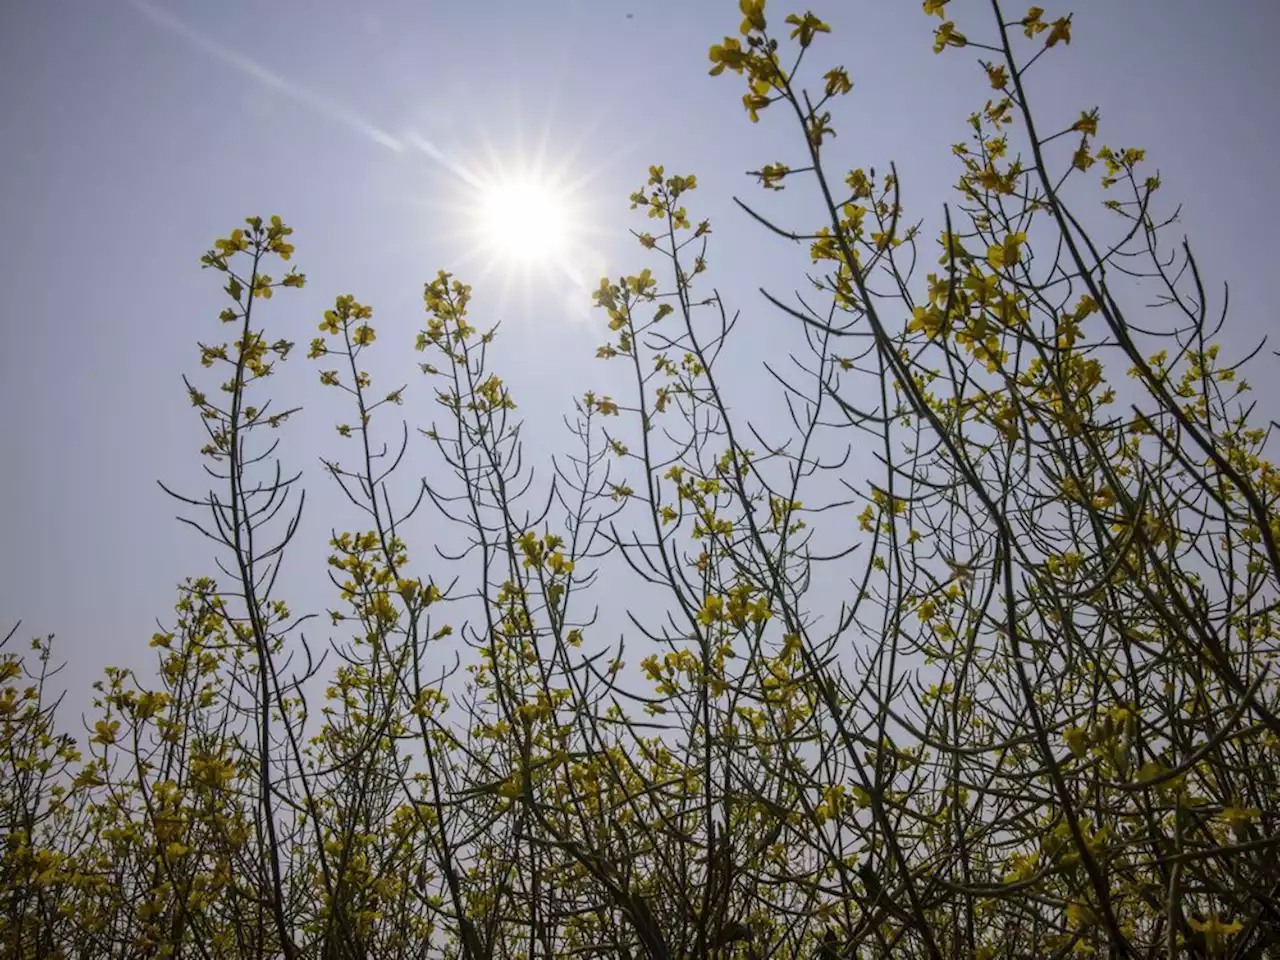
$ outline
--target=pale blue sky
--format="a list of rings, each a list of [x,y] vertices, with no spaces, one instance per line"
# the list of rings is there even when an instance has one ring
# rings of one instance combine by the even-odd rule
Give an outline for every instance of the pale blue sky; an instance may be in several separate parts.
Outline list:
[[[423,279],[452,266],[476,285],[478,315],[507,318],[500,360],[537,441],[564,446],[557,425],[571,398],[609,373],[592,360],[601,324],[583,314],[584,294],[558,274],[520,288],[464,262],[454,205],[463,197],[457,178],[413,143],[416,136],[462,166],[531,155],[544,143],[547,163],[583,180],[581,201],[593,229],[581,271],[633,272],[643,261],[626,237],[626,198],[652,161],[701,177],[695,210],[714,220],[713,281],[745,314],[747,341],[767,353],[784,322],[761,306],[755,287],[765,282],[784,294],[804,281],[729,201],[734,192],[755,195],[741,171],[796,154],[795,130],[768,116],[754,129],[741,113],[739,81],[707,77],[706,49],[740,20],[733,0],[588,0],[211,3],[113,0],[5,0],[0,6],[0,266],[5,344],[0,357],[2,567],[0,629],[22,617],[24,634],[56,632],[78,690],[108,662],[145,663],[154,617],[168,615],[180,577],[212,570],[206,545],[172,519],[175,507],[154,484],[157,477],[198,493],[200,428],[185,399],[179,374],[197,369],[195,340],[217,336],[218,284],[198,267],[199,254],[246,215],[279,213],[296,228],[297,261],[311,280],[304,292],[272,301],[269,329],[306,347],[322,309],[343,291],[375,306],[387,380],[410,379]],[[1147,147],[1214,282],[1232,282],[1235,339],[1277,328],[1270,296],[1276,224],[1280,5],[1260,0],[1090,0],[1046,7],[1078,13],[1073,45],[1033,87],[1043,110],[1067,118],[1100,103],[1103,141]],[[846,64],[857,88],[841,116],[838,153],[848,166],[899,164],[908,209],[933,229],[955,171],[945,145],[965,136],[964,117],[987,96],[983,77],[964,50],[939,59],[929,52],[931,26],[915,0],[816,0],[837,33],[817,54]],[[316,467],[316,454],[340,454],[312,364],[298,351],[278,385],[309,406],[285,451],[309,475],[309,519],[299,549],[321,551],[329,527],[353,523]],[[296,607],[324,608],[327,590],[308,603],[295,567],[286,593]],[[986,16],[985,4],[956,1],[957,20]],[[733,374],[741,389],[763,376],[749,363]],[[410,423],[430,417],[425,390]]]

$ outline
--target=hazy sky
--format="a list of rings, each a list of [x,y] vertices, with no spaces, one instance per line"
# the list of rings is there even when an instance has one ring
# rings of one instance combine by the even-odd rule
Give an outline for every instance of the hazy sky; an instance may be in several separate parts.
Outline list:
[[[764,282],[783,292],[803,284],[729,198],[757,193],[742,171],[796,154],[796,130],[766,112],[756,128],[742,115],[740,81],[707,77],[706,49],[739,23],[734,0],[398,0],[394,2],[5,0],[0,5],[0,282],[5,340],[0,359],[0,525],[4,547],[0,628],[23,618],[23,635],[58,633],[74,691],[109,662],[145,663],[155,616],[167,618],[181,576],[212,571],[207,546],[179,523],[156,478],[198,495],[200,427],[185,399],[180,374],[199,370],[195,341],[218,336],[219,284],[197,266],[200,253],[247,215],[279,213],[296,228],[297,262],[311,279],[305,291],[271,301],[270,333],[300,342],[277,387],[308,405],[285,451],[309,476],[309,519],[299,550],[322,551],[329,527],[354,524],[317,468],[317,454],[342,454],[304,349],[332,296],[346,291],[375,306],[384,385],[409,378],[423,403],[405,412],[414,425],[429,419],[429,395],[412,375],[423,280],[446,266],[476,284],[478,317],[506,319],[499,361],[538,440],[552,436],[572,397],[608,375],[592,358],[603,324],[584,310],[587,294],[560,270],[513,284],[471,257],[456,207],[470,196],[455,170],[517,169],[537,158],[574,184],[588,231],[572,267],[593,286],[603,267],[615,276],[645,264],[629,237],[626,197],[654,161],[701,177],[694,212],[714,219],[713,282],[745,313],[747,337],[765,353],[783,320],[763,309],[755,289]],[[1276,186],[1279,5],[1272,0],[1092,0],[1044,4],[1052,15],[1075,9],[1074,44],[1032,86],[1042,111],[1070,121],[1081,109],[1101,105],[1103,142],[1147,147],[1213,282],[1231,281],[1236,343],[1278,327],[1270,300],[1280,202]],[[847,66],[857,88],[839,117],[838,155],[847,166],[899,164],[909,213],[925,217],[930,236],[957,170],[945,146],[965,136],[964,117],[990,94],[970,52],[931,55],[930,24],[915,0],[816,0],[837,31],[816,55]],[[304,593],[296,570],[286,592],[295,607],[323,609],[330,592]],[[952,3],[960,26],[988,15],[983,3]],[[760,375],[752,366],[734,372],[740,387]]]

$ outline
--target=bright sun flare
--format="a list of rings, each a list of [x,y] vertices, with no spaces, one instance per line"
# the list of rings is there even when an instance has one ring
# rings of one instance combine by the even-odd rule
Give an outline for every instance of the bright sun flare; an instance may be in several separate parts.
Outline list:
[[[480,194],[479,225],[482,243],[498,260],[529,265],[563,261],[570,241],[571,226],[566,199],[550,184],[532,179],[519,179],[486,184]]]
[[[457,266],[498,282],[504,299],[514,289],[523,292],[526,305],[550,293],[564,296],[576,315],[589,309],[590,296],[605,268],[601,231],[593,226],[592,175],[573,172],[571,149],[568,159],[548,164],[545,144],[531,156],[516,148],[505,153],[490,149],[481,162],[454,162],[449,169],[463,182],[446,205],[453,217],[456,245],[462,250]]]

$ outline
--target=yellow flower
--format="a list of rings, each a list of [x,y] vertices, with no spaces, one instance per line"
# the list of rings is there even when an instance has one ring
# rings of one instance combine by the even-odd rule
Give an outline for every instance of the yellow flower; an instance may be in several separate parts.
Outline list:
[[[1218,954],[1225,946],[1222,940],[1239,932],[1243,928],[1239,921],[1224,922],[1215,914],[1210,914],[1203,922],[1189,917],[1188,922],[1192,930],[1204,935],[1207,949],[1212,954]]]
[[[1048,28],[1047,24],[1043,23],[1041,19],[1044,13],[1044,9],[1033,5],[1028,11],[1027,16],[1021,21],[1025,28],[1025,35],[1030,38]]]
[[[995,269],[1011,266],[1020,261],[1020,250],[1022,245],[1026,240],[1026,233],[1018,232],[1007,235],[1001,244],[991,246],[988,251],[987,256],[988,265]]]
[[[854,87],[844,67],[836,67],[827,72],[824,76],[825,84],[824,91],[827,96],[832,96],[849,93]]]
[[[95,724],[92,742],[100,743],[106,745],[114,743],[120,726],[119,721],[104,721],[100,720]]]
[[[1066,911],[1068,924],[1074,929],[1078,929],[1097,923],[1097,914],[1089,904],[1078,901],[1071,901],[1067,906]]]
[[[875,516],[873,506],[867,505],[858,518],[861,529],[865,531],[873,531],[872,522]]]
[[[705,598],[703,606],[697,617],[698,622],[705,626],[710,626],[722,619],[724,602],[722,597],[715,595],[710,595]]]
[[[633,292],[643,295],[656,285],[656,281],[652,277],[651,271],[646,267],[636,276],[631,276],[626,278],[627,285]]]
[[[763,32],[766,28],[766,21],[764,15],[765,0],[740,0],[739,6],[744,18],[740,27],[740,32],[745,36],[754,30]]]
[[[726,67],[740,74],[749,59],[749,55],[743,51],[739,40],[731,37],[725,37],[723,44],[715,44],[710,48],[709,58],[715,66],[709,71],[712,76],[721,74]],[[602,291],[606,288],[602,280]]]
[[[759,111],[769,106],[772,101],[767,93],[771,89],[768,83],[760,80],[752,81],[752,90],[743,95],[743,104],[748,113],[749,119],[754,123],[759,121]]]
[[[1049,36],[1046,41],[1046,47],[1051,47],[1055,45],[1060,41],[1066,44],[1070,43],[1071,20],[1069,16],[1054,21]]]
[[[567,560],[560,552],[554,552],[546,561],[548,567],[552,573],[557,575],[570,573],[574,570],[574,565],[573,561]]]
[[[967,41],[964,35],[955,30],[953,22],[947,21],[935,30],[933,52],[940,53],[948,46],[961,47],[965,46]]]
[[[806,12],[803,17],[793,14],[787,16],[786,23],[794,26],[789,38],[798,39],[802,48],[808,47],[817,33],[830,33],[830,26],[819,19],[811,12]]]
[[[1074,755],[1078,758],[1082,758],[1086,753],[1089,743],[1089,734],[1086,729],[1078,727],[1072,727],[1064,732],[1063,737]]]
[[[1071,129],[1089,136],[1096,136],[1097,131],[1098,111],[1094,111],[1082,112],[1080,118],[1073,124]]]

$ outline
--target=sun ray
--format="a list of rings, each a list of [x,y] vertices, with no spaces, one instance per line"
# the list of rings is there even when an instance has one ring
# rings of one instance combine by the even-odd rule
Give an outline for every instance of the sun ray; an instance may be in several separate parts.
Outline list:
[[[168,30],[209,55],[259,83],[309,107],[319,113],[358,132],[384,148],[400,153],[406,148],[398,138],[352,111],[295,83],[244,55],[208,37],[171,13],[145,0],[129,0],[131,6],[140,14],[155,24]]]

